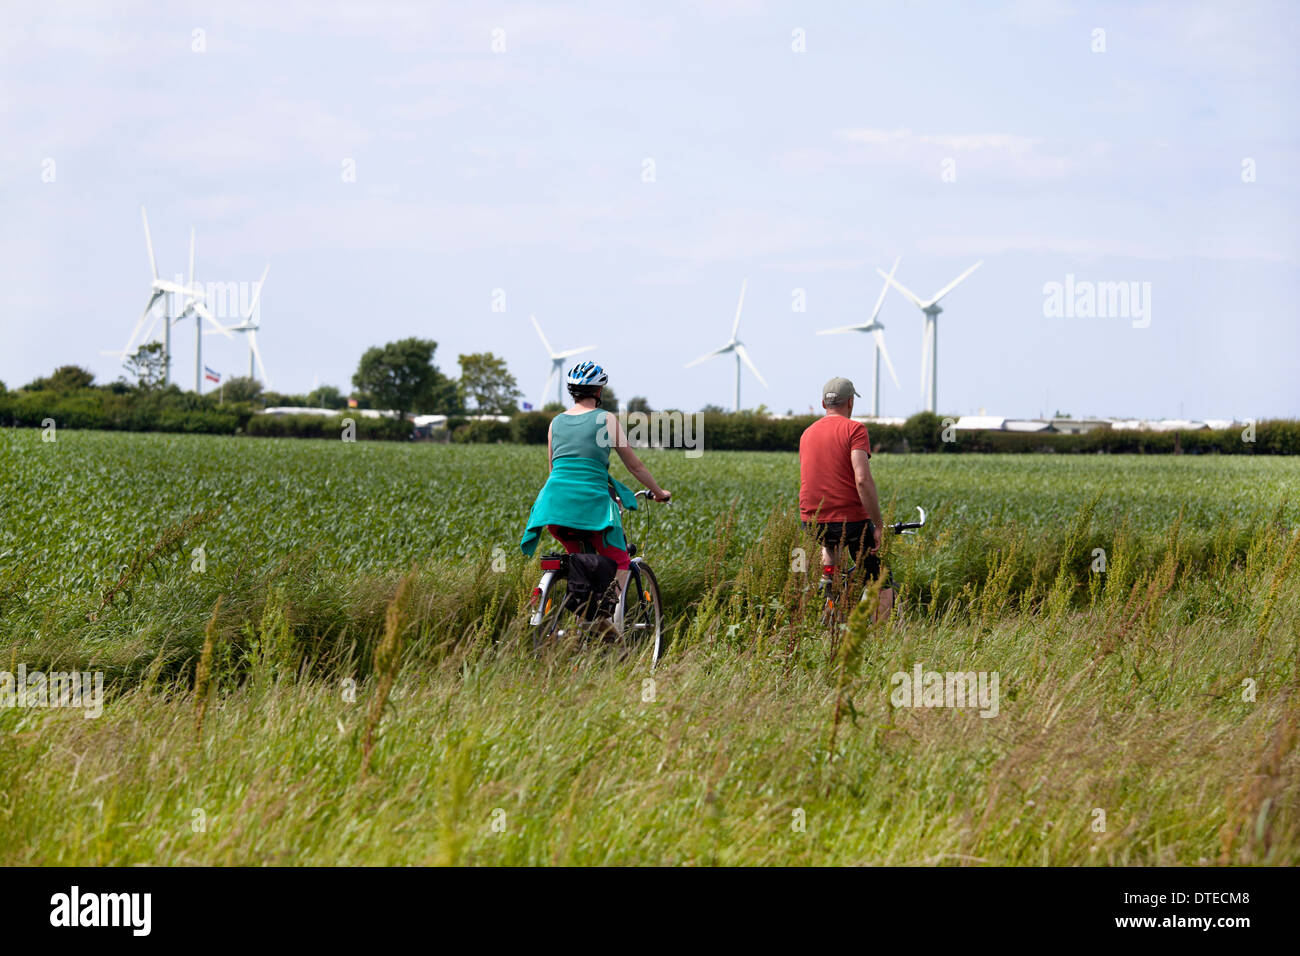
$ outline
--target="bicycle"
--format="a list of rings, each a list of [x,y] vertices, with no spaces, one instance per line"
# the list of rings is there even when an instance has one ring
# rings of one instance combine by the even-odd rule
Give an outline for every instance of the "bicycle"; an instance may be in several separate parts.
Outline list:
[[[848,585],[856,568],[855,564],[850,564],[831,576],[823,576],[819,586],[819,595],[822,601],[820,623],[827,625],[833,633],[842,628],[852,610],[852,606],[846,596],[851,593]],[[896,535],[913,535],[926,524],[926,512],[918,505],[920,520],[911,522],[897,522],[886,527]],[[901,618],[901,606],[899,590],[888,568],[882,568],[883,579],[882,588],[887,587],[894,591],[890,615],[896,618]],[[870,587],[869,581],[853,604],[861,603],[869,597]]]
[[[529,623],[533,630],[533,645],[536,650],[550,640],[572,638],[581,646],[592,640],[615,641],[631,652],[642,646],[650,645],[652,669],[659,662],[663,649],[663,611],[657,577],[633,544],[629,542],[628,551],[631,560],[625,586],[615,595],[617,581],[611,583],[605,595],[593,596],[603,608],[613,607],[607,623],[584,616],[568,599],[569,553],[545,553],[539,558],[543,575],[531,594]],[[634,497],[654,501],[648,491],[637,491]],[[621,513],[624,507],[613,495]]]

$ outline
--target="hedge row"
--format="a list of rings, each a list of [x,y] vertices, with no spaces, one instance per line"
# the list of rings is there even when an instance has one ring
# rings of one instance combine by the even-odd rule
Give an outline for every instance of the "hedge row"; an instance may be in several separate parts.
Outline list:
[[[922,412],[900,426],[868,425],[873,450],[881,452],[1004,453],[1266,454],[1287,455],[1300,454],[1300,420],[1267,420],[1256,425],[1253,443],[1244,439],[1244,425],[1228,429],[1166,432],[1095,430],[1079,434],[972,431],[947,432],[953,441],[944,441],[945,430],[942,418]],[[706,414],[703,418],[703,448],[710,450],[796,450],[801,433],[815,420],[815,415],[773,420],[752,415]],[[531,412],[515,416],[510,422],[476,421],[455,428],[451,437],[458,442],[545,444],[551,413]]]
[[[202,407],[202,400],[170,402],[160,397],[146,399],[99,389],[84,389],[71,391],[0,392],[0,425],[23,427],[41,427],[46,419],[53,419],[58,427],[76,429],[183,432],[218,434],[230,434],[238,431],[251,414],[251,409],[232,407],[228,410]]]
[[[102,388],[87,388],[67,391],[0,392],[0,426],[40,427],[47,417],[65,428],[180,432],[287,437],[339,438],[344,417],[352,417],[358,440],[407,440],[414,431],[409,422],[353,416],[257,415],[253,406],[240,404],[213,405],[209,399],[175,389],[147,394]],[[885,452],[1120,453],[1255,454],[1300,455],[1300,420],[1260,421],[1254,428],[1254,441],[1246,440],[1244,425],[1222,430],[1162,432],[1095,430],[1078,435],[990,431],[946,432],[942,419],[930,413],[918,413],[899,426],[869,425],[873,450]],[[797,450],[800,435],[816,416],[775,419],[743,414],[707,414],[702,417],[702,448],[712,450]],[[545,444],[552,413],[536,411],[518,414],[509,421],[449,419],[448,428],[454,442]],[[695,417],[691,416],[691,436],[700,438]]]
[[[141,395],[130,392],[119,393],[107,389],[90,388],[66,391],[0,392],[0,426],[39,427],[49,418],[60,428],[81,429],[226,434],[246,433],[254,436],[340,438],[343,418],[311,415],[258,416],[251,405],[230,404],[214,407],[209,400],[177,391]],[[357,439],[407,440],[413,432],[409,422],[353,416]]]
[[[355,426],[354,433],[357,440],[409,440],[413,431],[411,423],[393,419],[352,416],[341,414],[337,416],[329,416],[305,414],[267,415],[253,415],[246,425],[246,433],[251,436],[260,437],[326,438],[338,439],[343,435],[344,419],[350,419]]]

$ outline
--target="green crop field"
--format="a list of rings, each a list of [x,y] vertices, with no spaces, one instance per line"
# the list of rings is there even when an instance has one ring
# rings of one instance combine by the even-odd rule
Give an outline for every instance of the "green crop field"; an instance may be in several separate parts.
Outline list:
[[[589,863],[1300,864],[1300,461],[1289,457],[973,455],[877,455],[872,465],[888,518],[907,519],[922,505],[932,518],[920,536],[890,541],[886,559],[903,593],[903,617],[878,626],[859,613],[837,634],[820,624],[798,556],[818,564],[795,518],[798,460],[785,453],[648,453],[645,460],[677,501],[628,516],[627,527],[663,579],[670,643],[663,663],[561,647],[532,652],[520,616],[539,571],[516,544],[547,467],[541,447],[363,443],[63,431],[50,443],[36,429],[0,431],[0,671],[102,671],[107,701],[96,720],[73,708],[0,707],[0,798],[5,864]],[[995,716],[970,707],[903,707],[890,700],[896,675],[927,671],[997,674],[1000,698]]]

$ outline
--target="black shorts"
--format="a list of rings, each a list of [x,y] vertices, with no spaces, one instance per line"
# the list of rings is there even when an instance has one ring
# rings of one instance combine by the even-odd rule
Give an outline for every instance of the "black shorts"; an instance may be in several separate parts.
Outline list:
[[[804,528],[812,532],[818,543],[827,548],[846,547],[852,560],[860,565],[862,571],[872,580],[880,576],[881,568],[878,556],[868,552],[874,542],[873,536],[874,524],[869,520],[858,521],[814,523],[815,522],[803,522]]]

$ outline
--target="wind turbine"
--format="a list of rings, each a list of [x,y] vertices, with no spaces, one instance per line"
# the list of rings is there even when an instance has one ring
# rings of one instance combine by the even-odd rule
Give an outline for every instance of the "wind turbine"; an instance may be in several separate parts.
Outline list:
[[[928,371],[929,392],[927,410],[933,413],[937,407],[937,317],[943,311],[937,304],[942,298],[982,265],[982,259],[953,280],[928,300],[922,300],[890,275],[877,268],[879,274],[923,311],[926,317],[925,329],[923,339],[922,366],[922,395],[925,396],[926,376],[926,359],[928,351],[930,367]]]
[[[895,273],[900,260],[896,259],[878,298],[869,321],[861,324],[818,331],[818,335],[836,334],[850,332],[871,332],[874,339],[874,359],[872,417],[878,417],[880,412],[880,364],[882,355],[896,387],[900,387],[899,382],[885,346],[883,330],[885,326],[877,320],[891,279]]]
[[[531,320],[546,350],[551,361],[551,367],[550,372],[542,391],[542,395],[539,406],[545,403],[545,394],[554,379],[556,382],[556,391],[557,402],[563,404],[560,376],[565,359],[587,351],[593,350],[596,346],[589,346],[558,352],[553,351],[535,317],[530,315]]]
[[[116,356],[123,361],[132,354],[136,338],[145,322],[160,300],[164,300],[164,374],[163,385],[167,385],[170,380],[170,321],[171,295],[176,294],[193,295],[195,290],[159,277],[146,211],[143,205],[141,211],[146,243],[152,274],[152,280],[149,300],[123,349],[119,351],[104,351],[100,354]],[[156,314],[141,342],[148,342],[157,318]]]
[[[748,355],[744,345],[738,338],[738,330],[743,302],[748,280],[743,280],[730,339],[725,345],[685,365],[688,368],[701,363],[715,356],[731,352],[735,355],[734,411],[740,411],[740,392],[741,364],[742,360],[765,388],[767,384]]]
[[[202,321],[206,320],[229,339],[233,340],[231,333],[214,318],[206,307],[203,293],[194,287],[195,233],[192,227],[190,241],[189,272],[186,292],[188,297],[181,312],[172,322],[176,324],[192,315],[195,321],[195,371],[194,390],[201,395],[202,371],[201,355],[202,351]]]
[[[250,304],[239,325],[209,330],[204,335],[216,334],[218,330],[226,334],[233,332],[247,333],[249,346],[249,368],[248,377],[254,380],[254,359],[261,372],[263,383],[269,389],[270,384],[257,343],[256,334],[260,327],[260,315],[257,310],[261,293],[269,271],[268,263],[256,287]],[[317,388],[314,384],[313,391]]]

